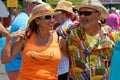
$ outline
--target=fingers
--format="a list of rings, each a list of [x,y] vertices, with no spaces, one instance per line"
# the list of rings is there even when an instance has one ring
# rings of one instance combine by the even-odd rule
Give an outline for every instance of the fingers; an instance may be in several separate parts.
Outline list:
[[[31,36],[32,31],[28,28],[23,28],[25,29],[19,30],[10,34],[10,37],[13,38],[18,38],[19,37],[21,39],[25,39],[29,38],[30,34]]]
[[[20,30],[18,33],[18,37],[20,37],[24,39],[26,38],[26,30]]]
[[[19,30],[10,34],[11,37],[14,38],[18,38],[19,37],[25,39],[26,37],[25,38],[26,34],[26,29],[22,29],[24,30]]]

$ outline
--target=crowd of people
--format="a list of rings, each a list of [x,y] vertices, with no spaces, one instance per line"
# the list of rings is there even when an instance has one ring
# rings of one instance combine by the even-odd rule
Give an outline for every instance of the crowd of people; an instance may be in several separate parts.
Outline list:
[[[118,80],[120,79],[119,75],[120,71],[119,67],[120,67],[119,63],[120,63],[119,53],[120,35],[119,31],[120,27],[120,19],[116,11],[116,7],[112,7],[110,11],[105,7],[103,5],[99,0],[82,0],[81,5],[73,5],[73,3],[69,1],[64,0],[60,0],[57,4],[55,8],[52,8],[50,4],[46,3],[41,0],[25,0],[24,7],[22,11],[18,13],[11,25],[10,31],[4,28],[4,26],[0,23],[0,33],[6,37],[6,42],[2,50],[1,58],[1,62],[5,65],[5,69],[7,73],[10,80]]]

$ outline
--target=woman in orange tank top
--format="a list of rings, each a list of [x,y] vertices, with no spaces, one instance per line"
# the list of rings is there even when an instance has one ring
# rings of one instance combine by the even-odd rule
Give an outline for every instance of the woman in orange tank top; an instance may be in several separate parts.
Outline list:
[[[45,3],[44,3],[35,7],[32,11],[31,16],[28,23],[28,28],[31,32],[31,34],[30,36],[26,38],[25,36],[26,34],[26,30],[24,30],[18,31],[11,35],[11,36],[19,34],[20,38],[17,42],[12,45],[11,43],[12,37],[6,37],[6,44],[3,50],[2,57],[2,63],[4,63],[4,64],[12,60],[18,52],[22,50],[22,64],[19,77],[18,76],[18,80],[58,80],[58,66],[61,60],[61,49],[58,42],[58,37],[56,31],[52,30],[52,26],[53,26],[55,20],[54,19],[54,14],[55,14],[53,10],[49,4]],[[65,40],[61,40],[64,41],[60,43],[65,43]]]

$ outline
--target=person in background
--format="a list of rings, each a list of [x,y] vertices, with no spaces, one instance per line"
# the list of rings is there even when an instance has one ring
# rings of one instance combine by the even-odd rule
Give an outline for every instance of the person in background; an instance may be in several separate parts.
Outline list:
[[[12,11],[11,24],[12,24],[15,19],[20,12],[21,11],[17,8],[14,8]]]
[[[120,10],[117,10],[117,14],[119,18],[119,22],[118,27],[120,32]]]
[[[99,0],[82,0],[81,4],[74,7],[75,9],[79,10],[80,25],[78,28],[72,29],[69,36],[68,37],[68,42],[67,40],[68,46],[70,64],[70,68],[69,75],[70,79],[68,80],[108,80],[109,74],[110,65],[110,61],[112,56],[112,52],[114,48],[116,41],[120,40],[120,38],[119,33],[109,31],[107,27],[108,25],[105,24],[103,20],[107,20],[106,19],[108,16],[108,12],[107,10],[102,4]]]
[[[56,9],[55,7],[55,12],[59,12],[59,14],[56,14],[55,17],[56,22],[59,24],[56,29],[56,31],[60,37],[59,36],[59,41],[61,36],[62,37],[67,39],[67,35],[68,36],[70,31],[72,28],[73,23],[71,17],[72,19],[72,16],[74,13],[72,9],[72,2],[67,1],[63,0],[60,0],[57,4]],[[63,53],[62,58],[62,60],[60,64],[59,65],[58,69],[59,75],[58,80],[67,80],[68,78],[69,67],[69,63],[68,56],[64,54],[64,52],[68,52],[66,48],[63,49],[65,50],[61,53]]]
[[[17,55],[21,50],[22,58],[22,63],[19,76],[17,80],[58,80],[58,66],[61,60],[61,53],[59,44],[58,40],[58,36],[55,30],[52,30],[52,26],[53,26],[55,21],[54,16],[54,14],[58,14],[53,12],[55,11],[53,9],[49,4],[45,3],[44,4],[40,4],[33,8],[30,19],[29,19],[28,23],[28,27],[31,31],[31,35],[29,36],[30,37],[26,36],[26,29],[15,32],[10,35],[10,37],[6,37],[6,44],[4,48],[3,49],[2,57],[1,61],[3,64],[7,63],[12,60],[14,59],[15,55]],[[19,39],[18,41],[13,44],[12,43],[12,38],[16,36],[12,35],[14,34],[18,35]],[[61,46],[62,44],[64,42],[61,42]]]
[[[72,21],[74,25],[71,27],[76,28],[80,26],[80,25],[79,12],[78,10],[74,9],[74,6],[73,9],[74,14],[72,16]]]
[[[1,22],[0,23],[0,59],[1,59],[1,57],[2,49],[6,41],[5,42],[5,37],[2,36],[9,36],[9,31],[5,28]],[[0,60],[0,61],[1,61],[1,60]]]
[[[28,22],[28,21],[31,11],[33,8],[34,7],[42,2],[41,0],[24,0],[24,4],[23,2],[24,8],[23,9],[19,14],[18,16],[17,14],[17,16],[11,25],[10,34],[12,34],[12,33],[22,29],[26,27]],[[6,71],[9,78],[9,80],[17,80],[19,74],[20,66],[21,68],[21,63],[22,59],[21,58],[21,54],[20,53],[16,55],[14,59],[10,62],[6,64],[5,65],[5,71]],[[16,42],[15,41],[15,40],[13,37],[12,43]]]
[[[118,31],[120,31],[120,13],[119,15],[119,22],[118,27]]]
[[[7,28],[10,32],[11,26],[12,24],[15,19],[20,12],[21,12],[19,8],[13,8],[12,13],[10,26]]]
[[[116,12],[116,8],[114,7],[112,7],[109,14],[108,18],[106,20],[107,25],[109,25],[112,30],[118,31],[118,27],[119,28],[118,26],[119,22],[119,17]]]

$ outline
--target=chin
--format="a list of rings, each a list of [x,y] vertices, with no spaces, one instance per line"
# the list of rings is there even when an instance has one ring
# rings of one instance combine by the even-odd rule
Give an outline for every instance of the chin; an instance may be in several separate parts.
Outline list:
[[[86,28],[84,29],[91,27],[89,25],[83,24],[83,26],[82,24],[83,28]]]

